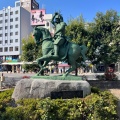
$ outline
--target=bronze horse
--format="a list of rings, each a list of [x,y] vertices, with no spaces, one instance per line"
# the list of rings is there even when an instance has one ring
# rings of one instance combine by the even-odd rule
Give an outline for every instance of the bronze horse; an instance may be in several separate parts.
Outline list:
[[[51,60],[60,61],[67,61],[70,66],[71,66],[63,75],[63,76],[67,76],[70,72],[74,71],[76,68],[80,66],[80,64],[75,61],[80,57],[78,56],[82,55],[84,57],[85,54],[82,53],[85,53],[87,51],[87,47],[83,45],[84,46],[78,46],[80,45],[70,42],[63,43],[65,44],[61,46],[59,52],[59,58],[54,58],[53,53],[54,55],[54,48],[53,50],[54,45],[53,44],[53,40],[51,35],[48,29],[40,27],[35,27],[33,31],[33,35],[35,39],[36,44],[39,45],[41,42],[42,46],[42,52],[43,56],[42,57],[37,59],[37,62],[40,67],[40,71],[37,74],[38,76],[41,75],[42,71],[44,70],[46,66]],[[44,61],[44,62],[42,65],[41,62]]]

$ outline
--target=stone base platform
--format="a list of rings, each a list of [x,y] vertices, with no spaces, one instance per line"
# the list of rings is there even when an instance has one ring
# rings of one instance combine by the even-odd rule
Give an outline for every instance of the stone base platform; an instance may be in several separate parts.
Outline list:
[[[60,98],[66,99],[77,97],[84,97],[90,94],[91,93],[91,89],[90,85],[87,81],[79,80],[80,81],[76,80],[55,80],[39,79],[32,78],[30,79],[22,79],[19,81],[18,81],[16,86],[12,95],[12,99],[13,98],[16,100],[14,101],[24,98],[44,98],[49,97],[53,99]]]

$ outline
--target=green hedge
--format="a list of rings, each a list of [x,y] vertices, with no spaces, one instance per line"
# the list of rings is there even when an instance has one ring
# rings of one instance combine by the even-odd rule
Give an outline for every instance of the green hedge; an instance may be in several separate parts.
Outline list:
[[[61,99],[51,100],[50,98],[42,99],[23,99],[17,102],[18,107],[17,105],[16,107],[11,104],[13,101],[10,97],[12,94],[10,90],[10,94],[8,91],[0,93],[0,97],[2,97],[0,100],[0,120],[118,120],[116,108],[117,102],[117,98],[114,97],[109,91],[105,91],[101,92],[93,93],[85,98],[81,98],[69,99],[65,100]],[[8,99],[7,97],[8,94]]]

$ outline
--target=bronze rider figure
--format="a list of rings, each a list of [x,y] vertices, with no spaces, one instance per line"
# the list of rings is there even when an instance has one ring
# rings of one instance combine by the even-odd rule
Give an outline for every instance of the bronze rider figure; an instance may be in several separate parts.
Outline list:
[[[52,18],[51,22],[54,26],[55,27],[54,42],[54,57],[57,58],[60,56],[58,54],[60,46],[64,44],[66,40],[65,37],[65,28],[67,25],[63,20],[63,19],[62,15],[57,12],[56,11]]]

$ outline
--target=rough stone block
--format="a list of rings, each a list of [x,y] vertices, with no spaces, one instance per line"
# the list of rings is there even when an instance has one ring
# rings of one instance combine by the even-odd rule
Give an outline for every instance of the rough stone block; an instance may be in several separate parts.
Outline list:
[[[74,81],[70,80],[72,81],[66,80],[54,80],[38,79],[20,79],[22,80],[18,81],[13,93],[12,98],[15,98],[13,99],[18,100],[24,98],[42,98],[51,97],[51,92],[59,92],[70,91],[68,92],[73,91],[83,91],[83,97],[84,97],[90,94],[91,93],[91,89],[90,85],[87,81],[79,80],[81,81],[76,80],[78,81],[72,80]]]

